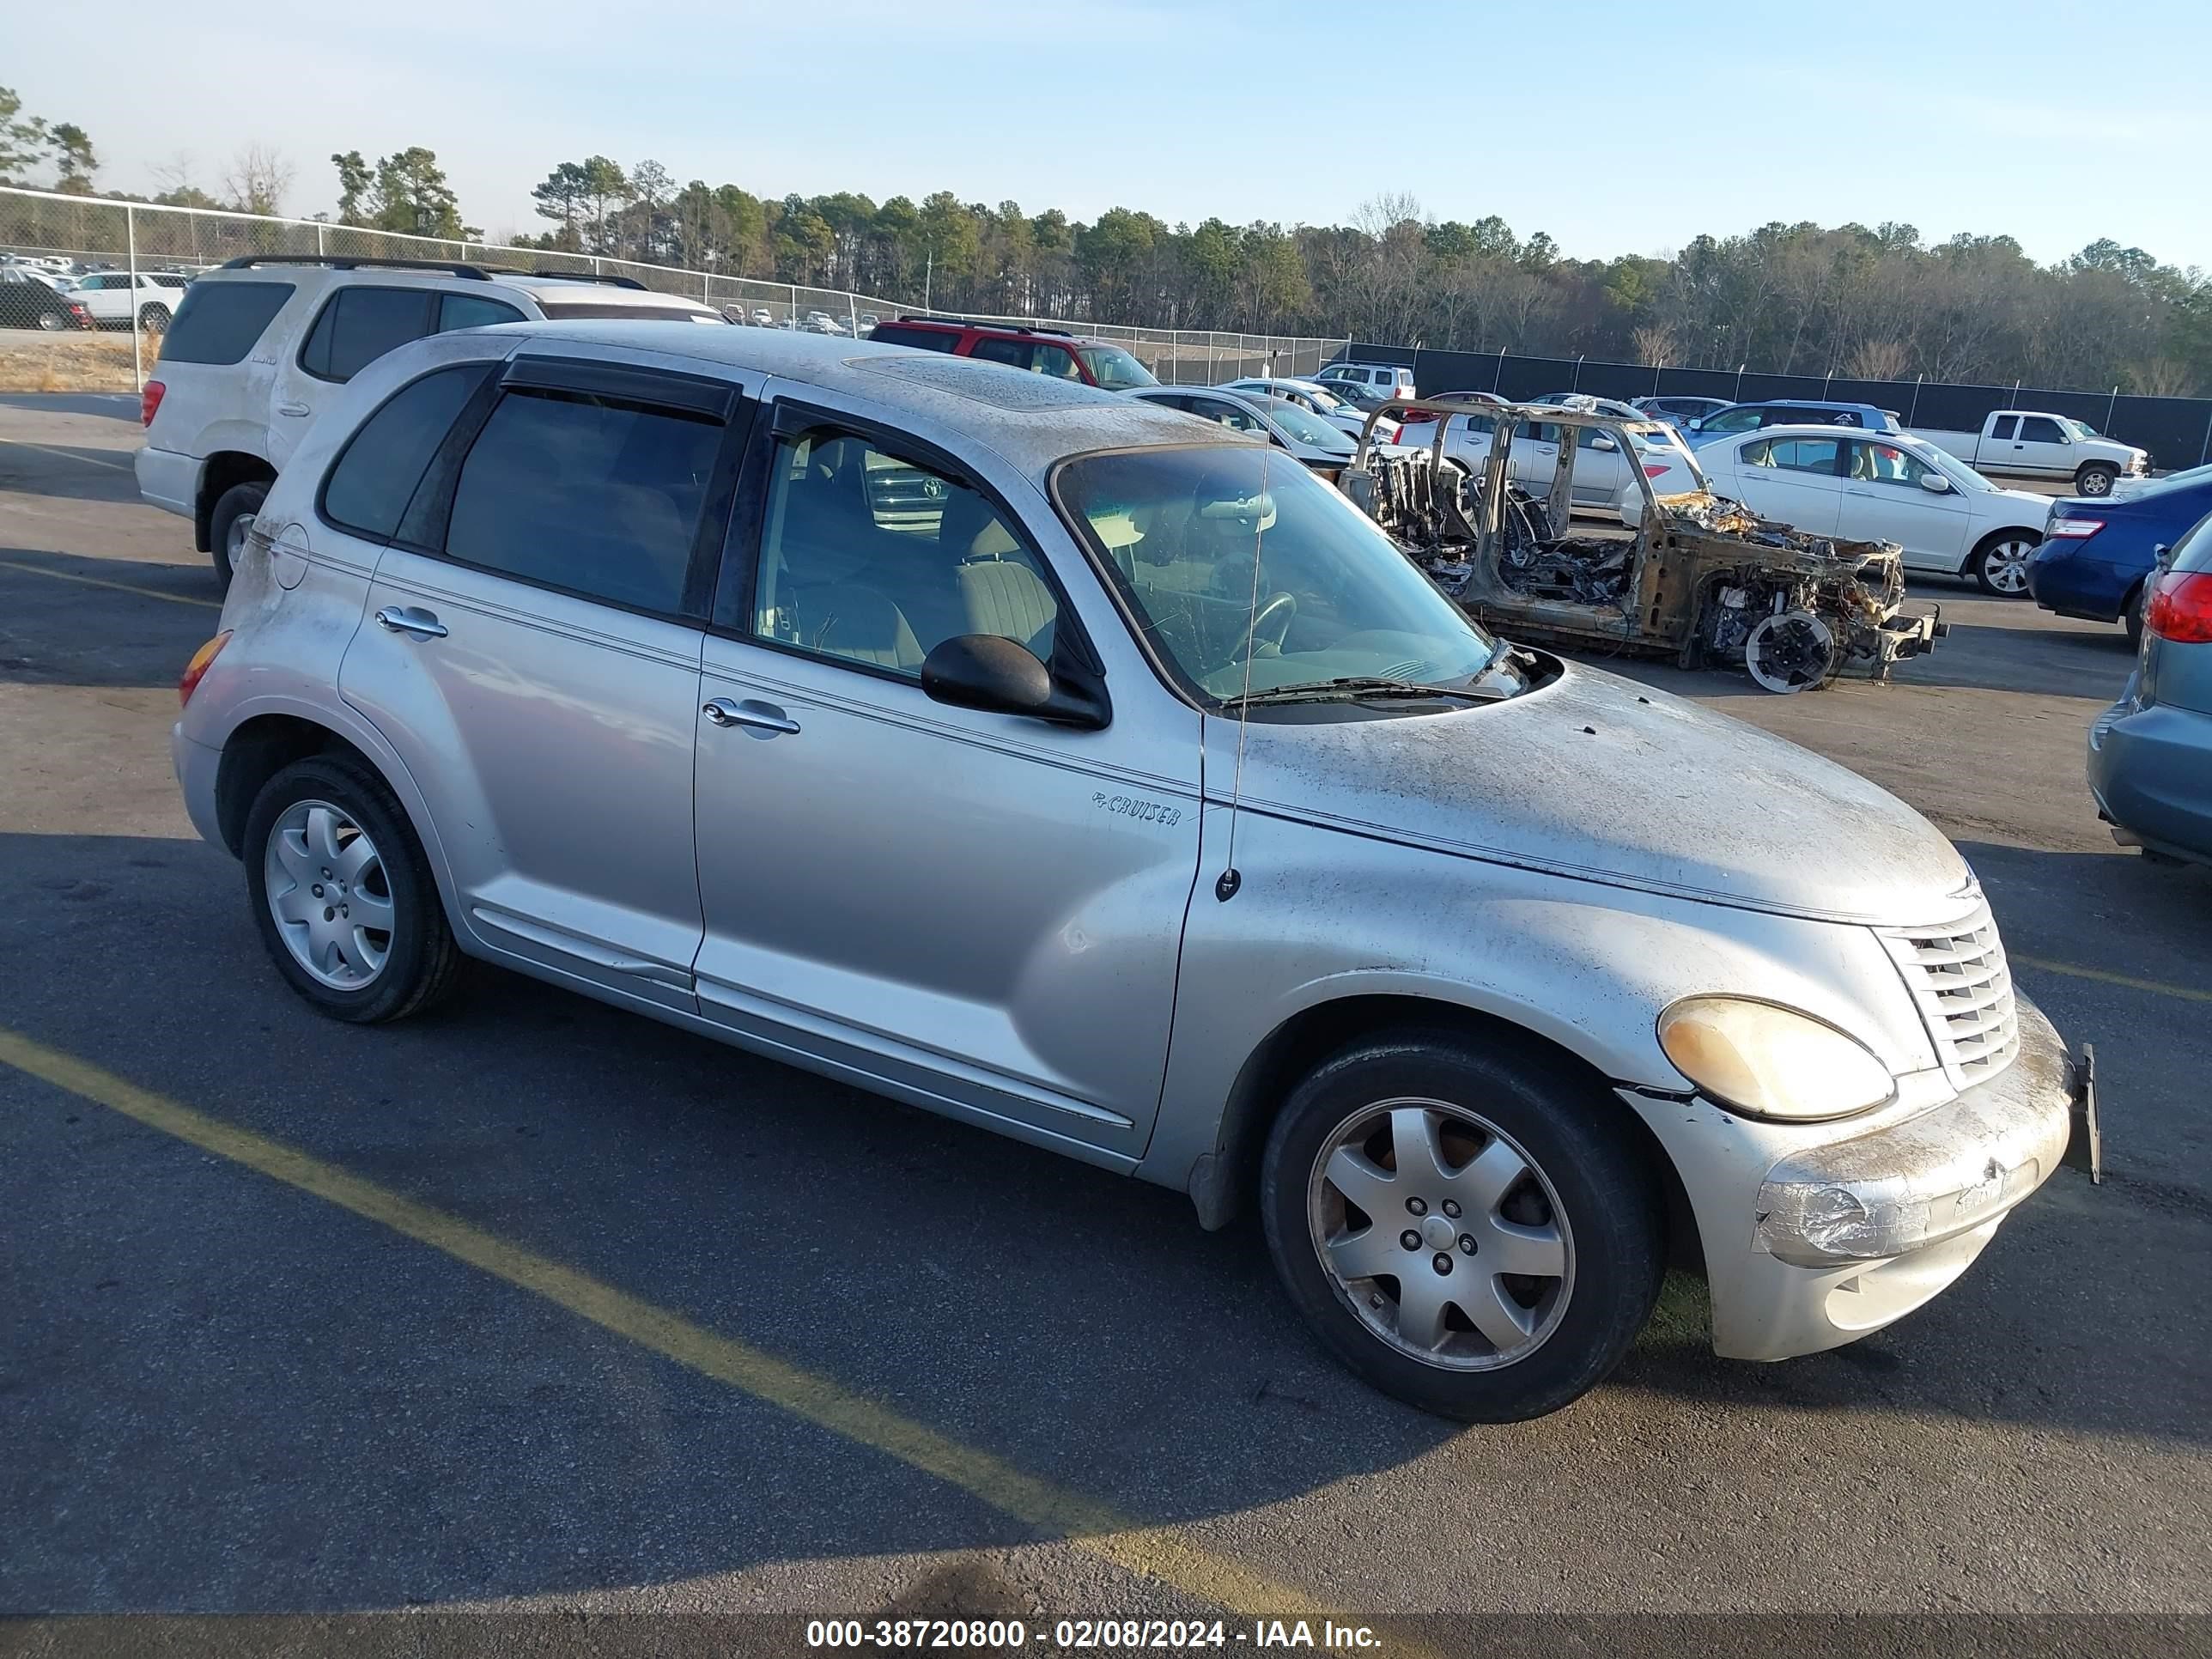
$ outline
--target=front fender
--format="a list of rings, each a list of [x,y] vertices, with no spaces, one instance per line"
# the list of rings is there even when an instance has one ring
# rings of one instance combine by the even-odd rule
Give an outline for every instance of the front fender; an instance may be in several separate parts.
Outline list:
[[[1690,1087],[1657,1048],[1656,1018],[1669,1002],[1692,993],[1738,992],[1795,1006],[1856,1035],[1898,1075],[1936,1069],[1938,1061],[1907,989],[1870,930],[1678,899],[1437,853],[1244,811],[1237,830],[1237,891],[1225,902],[1212,896],[1226,840],[1226,808],[1213,806],[1203,817],[1201,874],[1186,927],[1161,1109],[1139,1174],[1166,1185],[1218,1193],[1255,1149],[1281,1098],[1251,1099],[1247,1063],[1298,1023],[1351,998],[1397,998],[1400,1005],[1374,1004],[1386,1023],[1401,1024],[1424,1008],[1497,1019],[1577,1057],[1601,1078],[1628,1087],[1680,1092]]]

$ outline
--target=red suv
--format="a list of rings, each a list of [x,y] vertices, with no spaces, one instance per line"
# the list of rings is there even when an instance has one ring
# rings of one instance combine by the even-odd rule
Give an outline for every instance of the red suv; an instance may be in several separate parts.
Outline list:
[[[894,343],[985,360],[1116,392],[1158,384],[1143,364],[1123,348],[1105,340],[1075,336],[1061,330],[1006,325],[975,324],[952,318],[903,315],[894,321],[878,325],[867,337],[873,342]]]

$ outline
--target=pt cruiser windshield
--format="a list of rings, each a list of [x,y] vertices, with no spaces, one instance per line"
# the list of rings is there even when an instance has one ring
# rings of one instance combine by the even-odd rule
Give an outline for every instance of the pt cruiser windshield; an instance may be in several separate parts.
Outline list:
[[[1501,647],[1428,581],[1354,506],[1297,463],[1263,449],[1210,446],[1095,454],[1064,463],[1054,488],[1096,552],[1109,567],[1153,650],[1185,686],[1217,702],[1243,694],[1255,692],[1303,686],[1326,692],[1344,681],[1388,681],[1411,687],[1462,687],[1500,658]]]

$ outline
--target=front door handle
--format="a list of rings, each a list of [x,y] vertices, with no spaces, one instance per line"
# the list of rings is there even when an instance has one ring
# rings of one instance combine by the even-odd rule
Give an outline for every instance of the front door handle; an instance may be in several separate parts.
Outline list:
[[[388,631],[405,634],[418,639],[444,638],[448,631],[433,613],[417,607],[407,606],[398,607],[386,606],[375,612],[374,620]]]
[[[702,705],[702,712],[709,721],[719,727],[741,727],[757,738],[782,734],[797,734],[800,730],[799,723],[786,715],[781,708],[763,702],[749,699],[741,702],[725,697],[714,698]]]
[[[282,416],[303,418],[312,413],[309,405],[302,402],[286,402],[276,404],[276,412]]]

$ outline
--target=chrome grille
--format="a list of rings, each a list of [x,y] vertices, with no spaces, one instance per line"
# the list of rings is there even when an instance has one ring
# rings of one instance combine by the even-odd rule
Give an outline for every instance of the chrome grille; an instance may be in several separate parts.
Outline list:
[[[1938,927],[1885,930],[1881,936],[1915,996],[1947,1075],[1959,1087],[1970,1086],[2000,1073],[2015,1056],[2019,1044],[2014,994],[2002,947],[1985,901],[1978,898],[1973,912],[1961,921]]]

